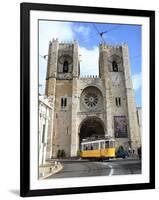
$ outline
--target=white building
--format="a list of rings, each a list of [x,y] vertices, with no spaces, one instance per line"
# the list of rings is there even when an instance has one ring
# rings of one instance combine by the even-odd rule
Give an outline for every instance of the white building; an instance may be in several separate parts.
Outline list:
[[[52,152],[52,138],[51,134],[52,130],[52,112],[53,108],[52,99],[51,97],[47,98],[46,96],[39,96],[39,166],[45,164],[46,160],[46,159],[51,158]]]

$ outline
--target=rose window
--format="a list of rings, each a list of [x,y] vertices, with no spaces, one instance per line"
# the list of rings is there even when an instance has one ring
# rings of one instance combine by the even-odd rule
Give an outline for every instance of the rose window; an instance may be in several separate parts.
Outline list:
[[[96,94],[86,94],[84,100],[86,105],[91,108],[96,106],[98,102],[98,98]]]
[[[83,91],[81,95],[81,100],[80,109],[84,111],[88,110],[90,111],[94,111],[94,110],[98,111],[102,109],[103,109],[103,99],[101,91],[96,87],[94,86],[90,86],[86,87]]]

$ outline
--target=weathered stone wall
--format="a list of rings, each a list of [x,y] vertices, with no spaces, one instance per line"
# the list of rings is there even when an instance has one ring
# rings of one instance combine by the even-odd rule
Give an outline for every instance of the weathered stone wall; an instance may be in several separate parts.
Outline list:
[[[54,125],[53,133],[54,149],[54,158],[57,154],[57,151],[63,149],[65,150],[66,156],[69,156],[70,154],[70,144],[71,130],[71,126],[72,122],[71,121],[72,103],[72,80],[66,80],[60,81],[62,80],[58,80],[56,81],[55,98],[54,119],[53,121]],[[67,106],[65,107],[61,107],[61,98],[65,98],[63,97],[67,98]]]
[[[99,47],[99,76],[79,77],[79,67],[78,44],[75,42],[71,44],[59,44],[57,40],[53,40],[49,47],[49,53],[46,86],[46,95],[53,96],[54,100],[53,129],[52,137],[53,141],[52,153],[53,157],[56,157],[58,149],[64,149],[67,156],[76,156],[79,148],[79,139],[80,127],[83,121],[89,117],[95,117],[100,120],[104,125],[104,134],[111,137],[115,137],[114,132],[114,116],[125,116],[127,120],[128,133],[128,137],[124,138],[115,138],[116,142],[116,149],[121,145],[127,148],[130,146],[136,149],[141,144],[139,130],[140,132],[137,122],[135,99],[131,78],[128,49],[127,45],[112,46],[101,44]],[[98,102],[96,106],[91,108],[91,109],[86,106],[84,102],[85,94],[90,89],[92,89],[98,98]],[[62,64],[66,58],[69,64],[69,68],[68,73],[62,73]],[[61,98],[67,98],[67,105],[65,108],[61,108]],[[115,61],[118,65],[118,71],[114,72],[112,68],[112,62]],[[116,105],[115,97],[120,97],[120,106]]]
[[[73,58],[76,53],[74,51],[77,45],[75,44],[58,43],[58,40],[53,39],[52,42],[50,42],[49,46],[48,63],[46,79],[46,95],[48,96],[52,95],[54,98],[54,109],[53,120],[52,143],[52,156],[56,158],[58,150],[64,149],[66,156],[70,156],[71,139],[72,125],[72,85],[73,64],[75,61],[74,62]],[[66,59],[68,62],[68,73],[63,73],[63,63]],[[61,98],[66,98],[67,100],[67,106],[61,106]]]
[[[122,45],[123,63],[124,72],[125,80],[126,95],[127,99],[128,118],[129,122],[129,131],[131,147],[132,148],[136,150],[139,147],[141,138],[140,139],[139,128],[137,122],[137,117],[135,101],[135,96],[132,83],[130,68],[129,54],[128,50],[128,46],[125,44],[123,45]]]
[[[100,56],[99,60],[100,74],[101,78],[105,80],[106,100],[106,106],[107,120],[108,124],[111,124],[111,127],[107,128],[108,133],[112,131],[114,134],[114,124],[113,120],[114,116],[124,116],[127,118],[128,128],[128,138],[116,138],[116,147],[121,145],[127,148],[130,146],[134,149],[137,149],[139,145],[140,137],[138,128],[137,124],[137,120],[135,102],[135,97],[133,89],[130,70],[130,66],[128,54],[128,48],[126,44],[119,46],[111,46],[100,44]],[[113,72],[112,63],[114,60],[118,65],[118,72]],[[121,99],[120,100],[121,105],[119,106],[116,105],[116,97]]]

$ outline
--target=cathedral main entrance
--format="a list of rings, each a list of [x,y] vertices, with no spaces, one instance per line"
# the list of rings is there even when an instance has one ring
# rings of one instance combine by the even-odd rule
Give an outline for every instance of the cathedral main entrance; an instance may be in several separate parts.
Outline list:
[[[105,130],[103,121],[100,118],[96,117],[88,117],[82,121],[80,127],[79,138],[79,142],[80,144],[83,139],[91,138],[89,137],[94,138],[96,139],[104,136],[105,134]]]

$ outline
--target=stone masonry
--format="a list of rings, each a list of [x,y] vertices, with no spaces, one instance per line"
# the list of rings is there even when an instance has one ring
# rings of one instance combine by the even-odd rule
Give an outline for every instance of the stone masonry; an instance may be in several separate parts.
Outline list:
[[[99,44],[99,76],[92,76],[80,77],[80,65],[78,51],[78,45],[76,41],[72,43],[60,43],[54,39],[49,43],[48,61],[46,79],[46,84],[45,95],[53,97],[53,113],[52,144],[51,153],[52,157],[56,157],[58,150],[64,149],[67,157],[72,157],[76,156],[80,148],[80,141],[85,138],[92,137],[105,136],[110,137],[115,139],[115,144],[117,149],[120,145],[127,149],[130,147],[135,150],[141,146],[140,129],[137,118],[137,109],[136,109],[134,92],[132,84],[130,68],[128,46],[124,44],[116,46],[112,46],[105,44]]]

